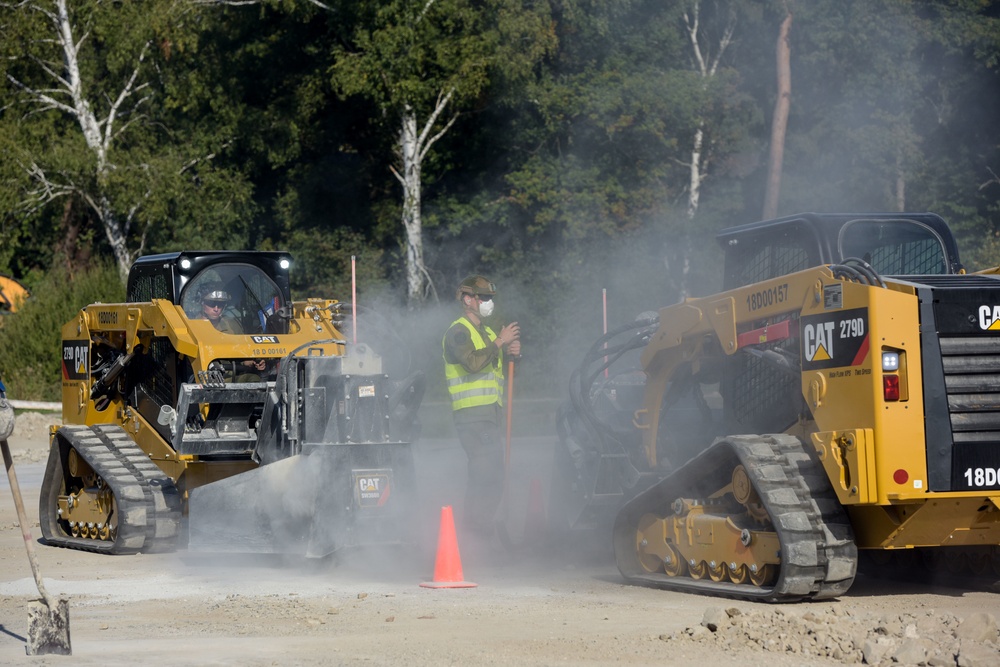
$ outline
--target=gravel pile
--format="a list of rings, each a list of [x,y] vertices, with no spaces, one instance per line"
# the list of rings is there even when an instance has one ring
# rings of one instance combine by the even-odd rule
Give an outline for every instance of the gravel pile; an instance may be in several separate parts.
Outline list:
[[[14,430],[11,436],[11,440],[21,439],[28,440],[46,439],[48,437],[49,425],[61,423],[61,419],[60,415],[52,413],[32,412],[22,412],[18,411],[15,416],[15,425]]]
[[[746,611],[735,608],[710,607],[705,613],[701,624],[670,635],[661,635],[660,640],[714,644],[733,651],[744,651],[748,648],[800,656],[805,660],[818,657],[841,661],[846,664],[955,666],[962,667],[994,667],[1000,664],[1000,637],[996,617],[982,611],[963,619],[948,613],[922,612],[893,615],[857,617],[835,605],[830,607],[807,609],[780,607]]]
[[[49,425],[61,423],[61,415],[56,413],[28,412],[17,411],[15,415],[15,422],[13,431],[9,439],[9,444],[13,460],[19,463],[31,463],[44,462],[48,457]]]

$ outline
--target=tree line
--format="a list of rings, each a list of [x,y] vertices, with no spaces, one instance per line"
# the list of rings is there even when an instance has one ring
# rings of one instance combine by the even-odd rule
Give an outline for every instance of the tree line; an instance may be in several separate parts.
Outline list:
[[[357,258],[359,294],[415,312],[452,299],[456,284],[469,272],[490,275],[511,297],[507,309],[534,323],[525,335],[540,350],[585,341],[600,333],[600,294],[607,293],[612,320],[718,289],[721,282],[712,234],[734,224],[804,211],[935,211],[956,229],[966,264],[976,269],[1000,262],[1000,147],[998,70],[1000,3],[984,0],[402,0],[367,1],[299,0],[2,0],[0,6],[0,271],[34,287],[55,275],[74,277],[101,260],[123,276],[135,256],[184,248],[287,249],[297,258],[294,291],[349,299],[352,256]]]

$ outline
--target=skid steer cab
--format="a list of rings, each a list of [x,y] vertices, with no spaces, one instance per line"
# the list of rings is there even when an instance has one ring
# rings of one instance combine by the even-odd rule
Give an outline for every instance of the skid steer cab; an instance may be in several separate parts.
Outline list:
[[[426,382],[399,362],[392,378],[379,349],[403,349],[385,320],[358,319],[351,304],[320,298],[292,301],[289,285],[292,256],[283,252],[184,252],[140,257],[130,269],[126,303],[86,305],[62,330],[62,384],[63,426],[54,431],[39,502],[40,525],[46,544],[111,554],[169,550],[186,543],[190,550],[324,555],[353,546],[411,543],[409,510],[415,503],[411,444],[420,429],[416,417]],[[369,342],[349,341],[342,326],[349,315]]]

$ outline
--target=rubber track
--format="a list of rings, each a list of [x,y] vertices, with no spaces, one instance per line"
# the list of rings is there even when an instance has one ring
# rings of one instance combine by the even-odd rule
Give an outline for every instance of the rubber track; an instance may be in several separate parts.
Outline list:
[[[55,507],[48,508],[50,529],[46,535],[46,542],[51,545],[99,553],[123,554],[172,550],[175,546],[182,515],[180,497],[174,484],[125,433],[118,425],[99,425],[95,426],[64,426],[58,432],[111,488],[117,503],[118,534],[114,542],[68,536],[55,521]],[[50,496],[45,484],[61,484],[62,464],[51,460],[59,457],[59,448],[53,445],[43,484],[42,499]]]
[[[629,582],[711,595],[772,602],[788,602],[834,598],[845,593],[853,582],[857,567],[857,550],[848,518],[837,500],[821,466],[805,450],[801,442],[793,436],[778,434],[761,436],[732,436],[718,441],[697,457],[624,505],[615,521],[614,538],[616,558],[620,570]],[[702,499],[726,485],[737,461],[744,465],[772,521],[781,546],[781,561],[778,577],[772,587],[763,587],[647,572],[639,563],[635,545],[638,521],[646,512],[662,517],[669,516],[671,503],[678,497]]]

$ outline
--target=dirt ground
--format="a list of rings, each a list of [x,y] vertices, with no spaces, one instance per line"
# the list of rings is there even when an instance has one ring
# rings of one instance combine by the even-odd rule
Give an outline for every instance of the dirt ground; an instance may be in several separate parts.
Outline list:
[[[1000,666],[1000,594],[989,588],[972,591],[883,581],[861,574],[848,594],[836,601],[778,606],[709,598],[626,585],[614,565],[608,545],[583,543],[561,550],[539,550],[523,539],[525,524],[539,525],[538,504],[529,502],[530,484],[544,483],[552,456],[543,439],[515,439],[512,459],[527,462],[511,478],[510,531],[518,551],[463,549],[463,535],[457,535],[464,576],[479,586],[465,589],[431,589],[418,586],[433,577],[440,506],[460,503],[464,486],[464,455],[455,440],[422,440],[415,445],[418,478],[425,488],[419,506],[427,521],[425,543],[404,553],[360,553],[338,561],[175,553],[110,557],[48,547],[38,543],[37,498],[47,446],[46,425],[52,417],[20,412],[10,441],[41,568],[48,590],[69,600],[73,656],[25,657],[28,601],[37,597],[6,479],[0,482],[0,664],[132,665],[139,661],[177,665],[600,665],[618,663],[641,665],[798,665],[875,664]]]

